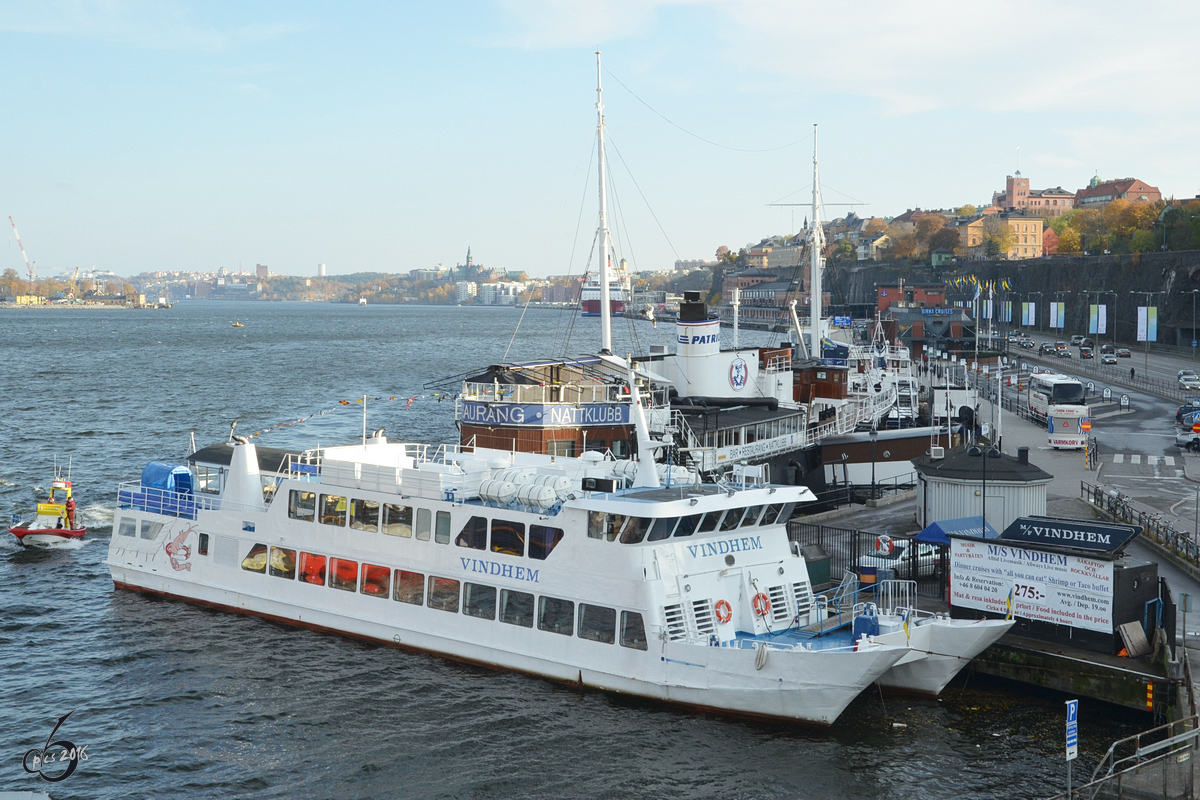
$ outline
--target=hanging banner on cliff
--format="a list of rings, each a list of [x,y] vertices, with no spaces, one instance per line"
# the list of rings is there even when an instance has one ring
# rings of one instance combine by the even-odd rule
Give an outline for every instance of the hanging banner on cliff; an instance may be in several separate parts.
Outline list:
[[[1007,615],[1011,601],[1013,616],[1112,634],[1113,565],[1110,561],[1023,548],[990,541],[973,541],[951,538],[951,605]]]

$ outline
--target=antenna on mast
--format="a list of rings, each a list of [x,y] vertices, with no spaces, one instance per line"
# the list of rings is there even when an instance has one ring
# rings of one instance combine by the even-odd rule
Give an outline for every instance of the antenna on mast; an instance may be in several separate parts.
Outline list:
[[[821,358],[821,319],[823,295],[821,270],[822,266],[823,232],[819,214],[820,204],[818,162],[817,149],[817,124],[814,124],[813,182],[812,189],[812,225],[810,233],[810,357]]]

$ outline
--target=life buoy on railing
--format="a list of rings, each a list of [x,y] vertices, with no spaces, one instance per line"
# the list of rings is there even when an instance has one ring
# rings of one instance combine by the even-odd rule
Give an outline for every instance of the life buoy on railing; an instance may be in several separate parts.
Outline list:
[[[765,617],[769,612],[771,608],[771,603],[767,594],[760,592],[754,596],[752,604],[755,614],[761,617]]]
[[[732,617],[732,608],[728,601],[721,599],[715,605],[715,611],[718,622],[722,624],[728,623]]]
[[[883,555],[890,555],[893,550],[893,543],[889,536],[885,535],[880,535],[876,541],[876,548],[879,553]]]

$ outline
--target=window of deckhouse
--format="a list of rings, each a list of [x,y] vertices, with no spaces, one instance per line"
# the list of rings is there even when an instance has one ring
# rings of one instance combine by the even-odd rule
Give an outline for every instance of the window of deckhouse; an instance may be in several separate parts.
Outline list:
[[[451,516],[450,512],[444,511],[437,511],[435,521],[435,529],[434,533],[435,541],[440,544],[448,544],[450,540],[451,522]]]
[[[487,546],[487,518],[480,516],[471,516],[454,541],[457,546],[480,550],[485,550]]]
[[[538,626],[540,630],[571,636],[574,631],[574,605],[573,601],[544,596],[540,596],[538,600]]]
[[[768,506],[760,521],[759,525],[769,525],[774,524],[779,515],[779,513],[782,509],[782,504],[773,504]]]
[[[534,524],[529,527],[529,551],[528,556],[533,559],[545,560],[564,536],[564,529]]]
[[[643,620],[640,613],[627,611],[621,611],[621,623],[620,642],[621,646],[644,651],[647,651],[647,639]]]
[[[652,522],[649,518],[632,517],[620,537],[621,544],[633,544],[640,543],[644,538]]]
[[[708,512],[701,521],[697,528],[697,533],[703,533],[710,532],[716,529],[718,523],[721,519],[723,512],[720,511]]]
[[[460,582],[456,580],[431,576],[429,579],[428,606],[435,609],[457,613],[459,604],[460,588]]]
[[[701,515],[690,515],[681,518],[678,525],[675,530],[674,537],[684,537],[692,535],[695,531]]]
[[[351,592],[357,591],[358,562],[351,560],[339,558],[330,558],[330,587]]]
[[[270,550],[269,567],[269,575],[280,577],[291,580],[296,578],[296,550],[271,546]]]
[[[463,583],[463,614],[470,616],[494,621],[496,614],[496,597],[497,591],[495,587],[471,583]]]
[[[660,541],[669,538],[674,528],[678,521],[678,518],[672,517],[656,519],[652,526],[647,537],[647,541]]]
[[[418,508],[416,514],[416,525],[415,538],[427,542],[430,538],[432,523],[432,513],[430,509]]]
[[[125,517],[121,519],[118,531],[118,535],[131,537],[136,536],[137,530],[137,520],[129,517]]]
[[[383,504],[383,533],[388,535],[411,538],[413,531],[413,516],[411,507],[392,504]]]
[[[728,510],[724,519],[720,527],[720,531],[723,532],[736,529],[746,509],[740,508]]]
[[[315,520],[316,498],[316,493],[294,489],[289,491],[289,499],[288,514],[290,518],[305,521],[311,521]]]
[[[754,526],[757,522],[760,515],[763,509],[763,506],[755,506],[747,509],[746,513],[741,522],[741,527],[747,527]]]
[[[490,548],[492,552],[516,556],[524,556],[525,544],[525,524],[508,520],[492,519],[491,524]]]
[[[355,499],[350,500],[350,527],[359,531],[377,532],[379,524],[379,510],[380,504],[375,501]]]
[[[423,605],[425,576],[420,573],[411,572],[397,569],[394,574],[395,581],[394,586],[394,599],[397,601],[417,605]]]
[[[198,536],[198,554],[206,557],[209,553],[209,546],[210,536],[206,533],[200,533]]]
[[[322,494],[320,498],[320,522],[327,525],[344,527],[346,523],[346,498],[342,496],[328,495]]]
[[[221,490],[221,469],[217,467],[199,466],[195,466],[196,484],[198,491],[211,494],[219,494]]]
[[[578,637],[603,643],[612,644],[615,640],[616,614],[615,610],[610,608],[580,603],[579,608]]]
[[[300,572],[299,577],[302,582],[323,586],[326,582],[327,568],[327,557],[323,555],[317,555],[301,551],[300,558]]]
[[[387,567],[367,564],[363,563],[362,568],[361,593],[370,596],[386,599],[390,593],[390,584],[391,570]]]
[[[501,622],[528,628],[533,628],[534,612],[534,594],[505,589],[500,592],[500,607],[499,618]]]

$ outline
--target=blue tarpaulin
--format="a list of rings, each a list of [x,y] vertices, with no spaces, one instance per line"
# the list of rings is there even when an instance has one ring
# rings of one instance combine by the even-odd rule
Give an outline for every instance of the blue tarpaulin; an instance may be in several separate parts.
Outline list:
[[[984,523],[980,516],[962,518],[933,522],[924,529],[915,537],[915,541],[932,544],[949,544],[948,534],[954,534],[979,538],[990,539],[998,538],[999,534],[990,524]]]
[[[190,493],[193,489],[191,471],[186,467],[160,462],[151,462],[144,468],[141,478],[141,483],[143,487],[183,493]]]

